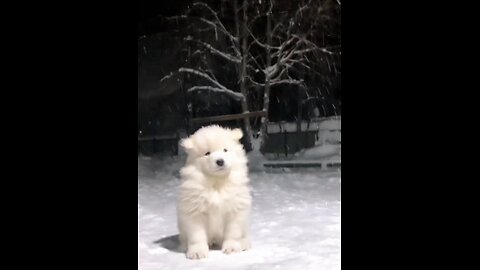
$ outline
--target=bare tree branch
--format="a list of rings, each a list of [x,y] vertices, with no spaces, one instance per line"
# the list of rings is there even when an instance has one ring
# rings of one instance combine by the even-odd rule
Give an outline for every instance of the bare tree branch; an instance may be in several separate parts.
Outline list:
[[[205,79],[209,81],[217,87],[213,87],[217,89],[218,89],[231,96],[237,99],[242,99],[246,98],[240,93],[235,92],[227,88],[214,79],[204,72],[197,70],[189,68],[180,68],[177,72],[182,72],[194,74]],[[203,86],[201,87],[205,87],[207,86]]]
[[[223,25],[218,17],[217,13],[210,8],[207,4],[199,2],[195,3],[194,2],[194,6],[201,6],[207,8],[214,16],[216,21],[215,22],[207,19],[203,17],[194,17],[186,15],[182,15],[167,17],[168,20],[189,19],[195,19],[199,20],[204,23],[211,26],[211,31],[212,29],[216,31],[218,30],[227,36],[231,42],[236,53],[238,57],[240,55],[240,51],[236,48],[238,45],[238,37],[233,36]],[[206,29],[202,29],[203,32]]]
[[[233,42],[238,42],[238,37],[234,37],[225,27],[219,18],[217,13],[207,4],[202,2],[196,2],[192,4],[194,5],[192,6],[198,6],[203,7],[206,9],[215,17],[216,23],[214,23],[214,24],[219,26],[220,30],[228,36],[232,41]]]
[[[221,51],[217,49],[211,45],[205,42],[201,41],[188,39],[187,38],[184,40],[193,41],[202,45],[212,52],[213,53],[229,61],[239,64],[241,61],[242,60],[238,57]]]
[[[233,98],[237,100],[240,100],[244,98],[244,96],[240,93],[234,92],[230,90],[232,92],[227,91],[224,89],[214,87],[210,86],[195,86],[188,89],[187,88],[187,92],[192,92],[200,90],[207,90],[215,92],[223,93],[227,94]]]
[[[287,79],[284,79],[280,80],[271,80],[270,83],[271,86],[276,85],[285,84],[289,84],[298,85],[304,87],[304,82],[303,80]],[[250,77],[251,76],[246,76],[247,80],[248,78],[250,82],[255,85],[258,86],[264,87],[265,85],[265,83],[263,83],[257,82]]]
[[[271,86],[281,84],[293,84],[298,85],[304,87],[304,83],[303,80],[287,79],[283,79],[285,80],[271,81],[270,84]]]
[[[170,78],[175,74],[172,72],[170,72],[170,73],[160,79],[160,83],[161,82]]]
[[[303,54],[314,51],[320,51],[328,54],[333,55],[334,53],[325,48],[321,48],[317,47],[315,48],[309,48],[301,50],[295,51],[294,54]]]
[[[263,43],[259,41],[258,40],[253,34],[250,30],[250,29],[247,28],[247,30],[252,38],[253,38],[254,42],[255,43],[263,48],[276,49],[280,49],[280,47],[271,46],[267,44]]]

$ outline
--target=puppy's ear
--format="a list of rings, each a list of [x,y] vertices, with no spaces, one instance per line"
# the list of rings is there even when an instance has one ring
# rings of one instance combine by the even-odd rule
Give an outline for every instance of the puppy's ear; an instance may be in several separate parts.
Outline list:
[[[235,140],[239,140],[243,137],[243,133],[241,129],[237,128],[236,128],[231,131],[232,135],[232,138]]]
[[[181,140],[180,144],[184,149],[188,151],[189,150],[193,149],[194,145],[193,146],[193,142],[191,138],[186,138]]]

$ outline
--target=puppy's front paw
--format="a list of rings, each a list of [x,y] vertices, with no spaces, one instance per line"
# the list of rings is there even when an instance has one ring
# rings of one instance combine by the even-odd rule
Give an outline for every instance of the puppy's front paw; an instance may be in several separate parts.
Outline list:
[[[222,252],[229,254],[235,252],[240,252],[242,249],[241,243],[239,241],[231,240],[227,240],[223,242],[222,248]]]
[[[198,259],[207,258],[208,256],[209,249],[207,244],[196,244],[192,245],[189,245],[186,253],[186,257],[189,259]]]
[[[242,250],[247,250],[251,248],[251,243],[249,238],[244,238],[241,240],[241,244]]]

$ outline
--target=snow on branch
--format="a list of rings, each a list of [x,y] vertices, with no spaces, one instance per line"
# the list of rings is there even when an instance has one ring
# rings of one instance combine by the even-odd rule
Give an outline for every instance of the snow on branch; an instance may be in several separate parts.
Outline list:
[[[301,86],[304,86],[304,84],[303,80],[288,79],[285,79],[276,81],[275,80],[270,82],[270,85],[274,85],[283,84],[293,84]]]
[[[274,65],[267,67],[266,68],[262,70],[264,74],[270,78],[272,78],[278,71],[279,65],[275,64]]]
[[[304,82],[303,80],[287,79],[284,79],[280,80],[272,80],[269,82],[270,86],[284,84],[290,84],[297,85],[303,87],[305,87]],[[255,85],[263,87],[267,84],[263,83],[257,82],[254,80],[249,76],[247,76],[247,80],[248,78],[250,82]]]
[[[328,54],[333,55],[334,53],[325,48],[313,47],[314,48],[309,48],[301,50],[295,51],[294,54],[302,54],[313,51],[317,51],[317,50]]]
[[[216,86],[217,87],[205,86],[195,86],[189,89],[188,91],[203,90],[209,90],[217,92],[221,92],[225,93],[234,98],[238,100],[244,99],[245,97],[240,93],[235,92],[227,88],[214,79],[204,72],[198,70],[187,68],[181,68],[177,71],[182,72],[194,74],[207,80]]]
[[[217,49],[211,45],[207,43],[200,41],[195,41],[201,44],[213,53],[229,61],[239,64],[241,61],[241,59],[240,58],[235,56],[221,51]]]
[[[160,81],[161,82],[170,78],[175,74],[172,72],[169,73],[169,74],[161,78]]]
[[[326,47],[319,47],[314,43],[307,39],[299,36],[297,35],[292,35],[302,41],[308,46],[310,46],[309,48],[295,52],[296,54],[300,54],[303,53],[317,50],[328,54],[332,55],[335,53],[327,49]]]
[[[212,78],[207,74],[201,71],[193,69],[187,68],[181,68],[177,71],[182,72],[191,73],[204,78],[211,82],[217,86],[222,89],[228,89],[222,85],[217,81]]]
[[[215,92],[224,93],[225,93],[237,100],[239,100],[243,99],[243,95],[240,93],[234,92],[230,90],[232,92],[228,92],[224,89],[214,87],[210,86],[195,86],[188,89],[187,92],[192,92],[198,90],[207,90]]]

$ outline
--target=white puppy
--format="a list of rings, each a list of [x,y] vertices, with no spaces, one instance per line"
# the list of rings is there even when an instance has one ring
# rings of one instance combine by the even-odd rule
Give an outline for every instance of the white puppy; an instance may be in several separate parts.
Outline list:
[[[200,129],[188,138],[182,140],[181,144],[185,149],[188,155],[186,164],[180,171],[182,179],[177,210],[178,224],[181,243],[188,259],[198,259],[207,257],[209,250],[213,245],[220,246],[224,253],[237,252],[251,248],[248,228],[251,205],[251,197],[248,182],[247,158],[242,145],[239,141],[243,135],[240,129],[226,129],[219,126],[208,126]]]

